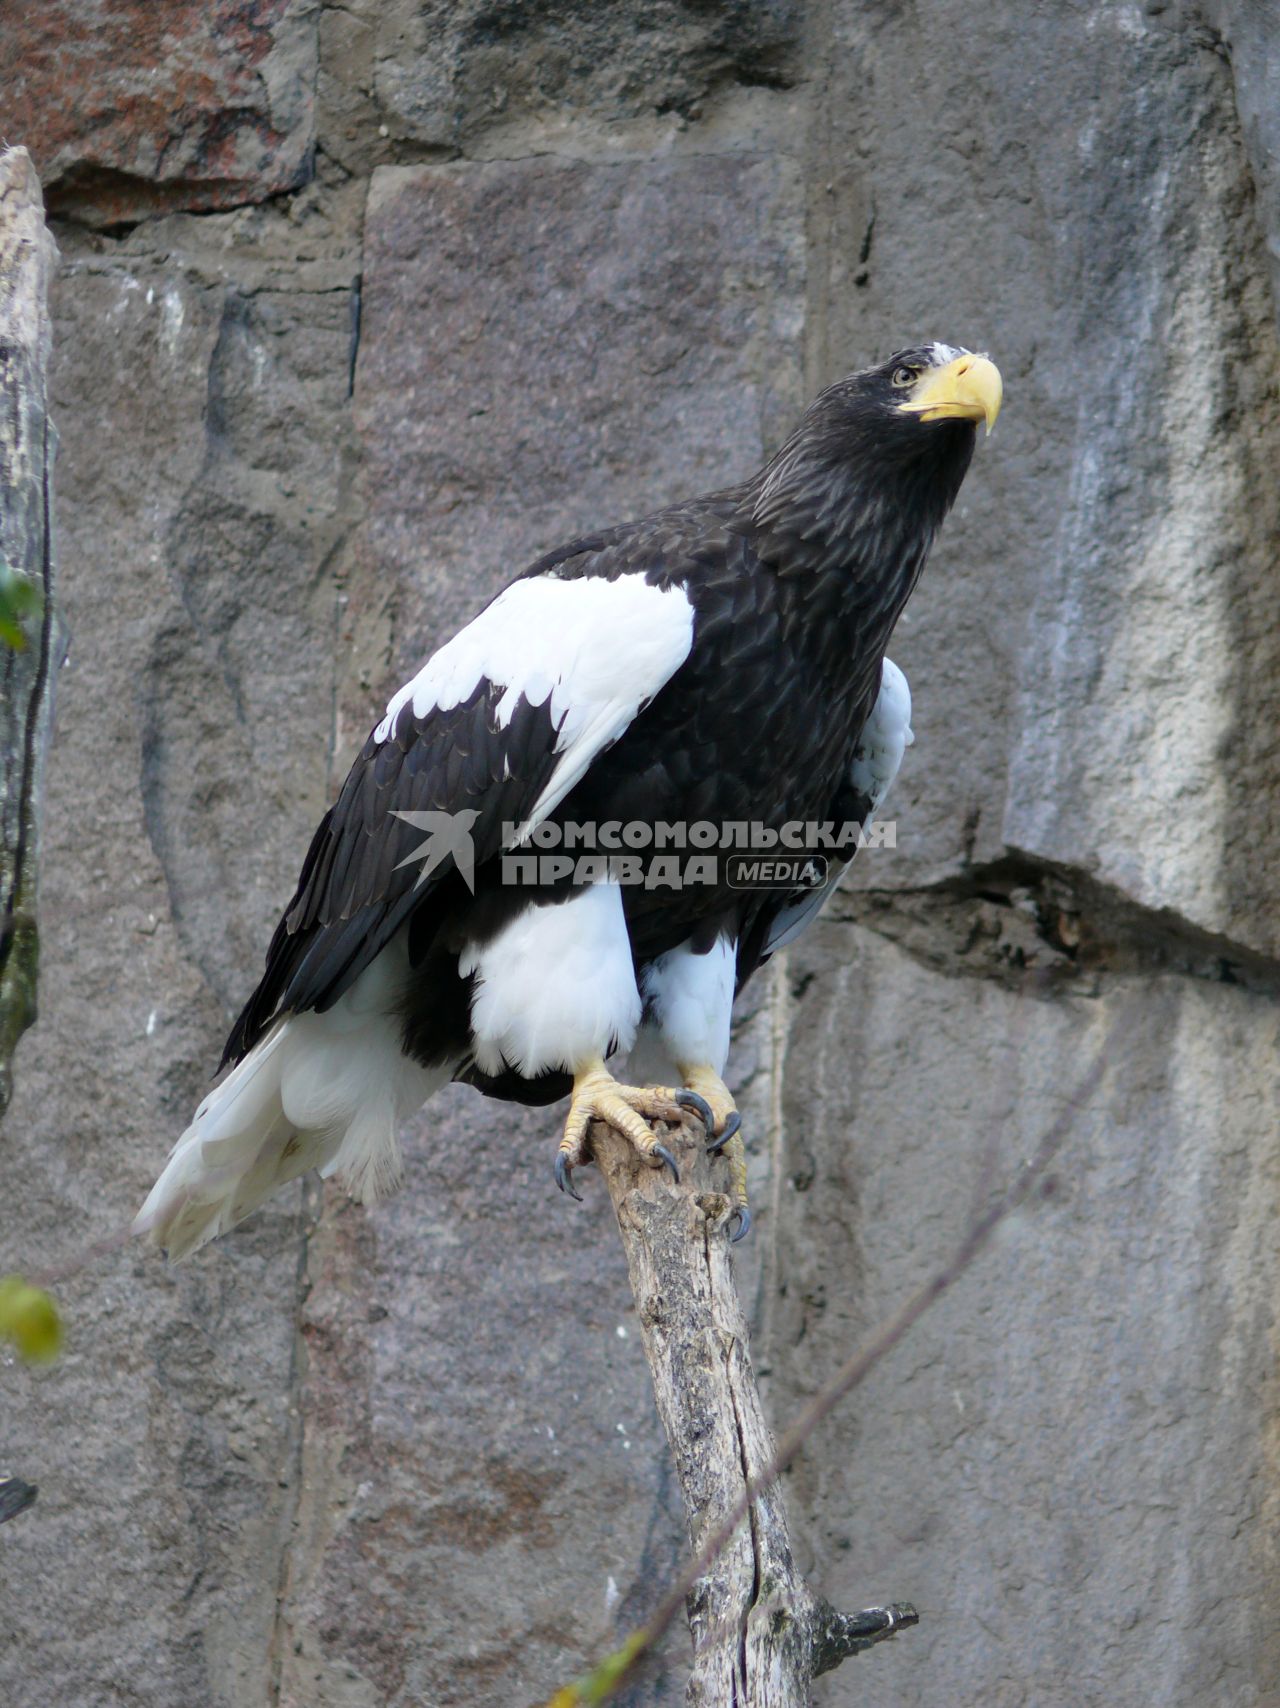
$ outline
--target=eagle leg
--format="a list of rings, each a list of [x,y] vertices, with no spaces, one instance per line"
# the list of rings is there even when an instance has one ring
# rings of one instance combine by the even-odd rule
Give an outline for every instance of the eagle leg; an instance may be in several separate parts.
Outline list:
[[[729,1162],[733,1192],[734,1206],[730,1219],[738,1224],[730,1237],[735,1244],[745,1237],[752,1223],[748,1207],[745,1147],[740,1133],[741,1115],[735,1106],[733,1096],[718,1073],[708,1065],[679,1063],[679,1071],[688,1091],[698,1096],[707,1107],[712,1120],[704,1120],[704,1126],[711,1140],[706,1149],[713,1155],[724,1154]]]
[[[580,1199],[572,1184],[572,1171],[587,1160],[588,1134],[592,1121],[602,1120],[629,1140],[641,1157],[655,1165],[666,1165],[677,1184],[680,1177],[674,1154],[652,1133],[647,1121],[658,1120],[674,1126],[684,1120],[684,1109],[675,1090],[663,1087],[637,1087],[624,1085],[615,1080],[601,1060],[591,1061],[575,1074],[571,1105],[556,1157],[555,1174],[560,1190]]]
[[[707,1147],[712,1154],[717,1153],[739,1128],[740,1120],[732,1094],[718,1073],[708,1065],[679,1061],[677,1065],[685,1088],[683,1100],[688,1097],[690,1107],[695,1107],[691,1099],[696,1098],[702,1107],[697,1110],[708,1135],[714,1142]]]
[[[738,1218],[738,1225],[731,1235],[731,1243],[737,1243],[746,1237],[751,1225],[751,1216],[748,1208],[746,1159],[744,1143],[736,1126],[724,1144],[724,1152],[729,1162],[734,1204],[730,1219]]]

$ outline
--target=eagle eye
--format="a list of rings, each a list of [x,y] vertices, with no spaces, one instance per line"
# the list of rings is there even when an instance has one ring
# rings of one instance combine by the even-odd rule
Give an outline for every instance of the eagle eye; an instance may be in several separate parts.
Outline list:
[[[894,370],[891,383],[894,387],[901,388],[913,385],[919,377],[920,370],[910,366],[902,365]]]

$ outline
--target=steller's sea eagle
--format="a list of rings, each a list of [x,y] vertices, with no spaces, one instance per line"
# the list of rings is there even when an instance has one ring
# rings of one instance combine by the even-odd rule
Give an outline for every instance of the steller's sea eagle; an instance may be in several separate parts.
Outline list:
[[[723,1080],[733,998],[758,965],[814,918],[854,851],[843,832],[825,862],[777,888],[743,882],[718,837],[752,825],[768,849],[792,826],[862,826],[880,806],[909,740],[910,693],[884,649],[970,463],[978,421],[992,425],[1002,400],[1000,373],[986,356],[931,342],[830,385],[767,464],[743,483],[574,540],[528,566],[393,696],[312,839],[294,895],[270,942],[262,979],[229,1034],[222,1065],[232,1070],[201,1102],[134,1224],[176,1259],[235,1225],[281,1184],[314,1166],[368,1203],[398,1184],[400,1123],[450,1079],[529,1105],[572,1096],[555,1172],[569,1192],[592,1119],[614,1126],[654,1163],[676,1166],[647,1123],[693,1110],[731,1162],[740,1234],[746,1230],[745,1163],[734,1100]],[[629,1085],[605,1064],[634,1045]]]

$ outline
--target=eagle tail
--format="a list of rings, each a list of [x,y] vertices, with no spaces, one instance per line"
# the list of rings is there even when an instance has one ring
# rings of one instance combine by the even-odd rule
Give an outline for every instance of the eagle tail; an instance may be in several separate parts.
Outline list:
[[[339,1179],[354,1196],[369,1204],[395,1190],[404,1170],[397,1131],[403,1120],[452,1076],[449,1065],[430,1072],[403,1055],[396,1001],[401,986],[398,945],[391,945],[330,1010],[283,1016],[202,1102],[133,1223],[134,1231],[178,1261],[240,1222],[277,1189],[312,1167]]]

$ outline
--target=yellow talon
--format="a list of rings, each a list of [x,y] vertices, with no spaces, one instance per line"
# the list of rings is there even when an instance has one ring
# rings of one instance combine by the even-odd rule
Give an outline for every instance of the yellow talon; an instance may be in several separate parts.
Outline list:
[[[718,1141],[708,1147],[713,1153],[724,1154],[729,1163],[735,1213],[741,1223],[733,1237],[735,1243],[744,1237],[750,1225],[747,1191],[746,1154],[740,1130],[740,1119],[733,1096],[718,1073],[707,1065],[679,1063],[679,1069],[685,1087],[705,1100],[714,1117],[714,1134],[719,1136]]]
[[[722,1134],[731,1116],[737,1113],[734,1097],[720,1076],[710,1067],[696,1064],[688,1065],[680,1062],[678,1066],[684,1086],[704,1099],[712,1111],[715,1134]]]
[[[618,1083],[601,1059],[588,1064],[575,1075],[571,1104],[554,1167],[559,1188],[577,1199],[581,1198],[572,1185],[572,1170],[586,1161],[587,1137],[592,1121],[603,1121],[629,1140],[639,1154],[652,1164],[667,1166],[678,1183],[680,1174],[673,1153],[657,1139],[647,1123],[652,1119],[676,1126],[686,1117],[673,1089],[662,1087],[634,1087]]]

